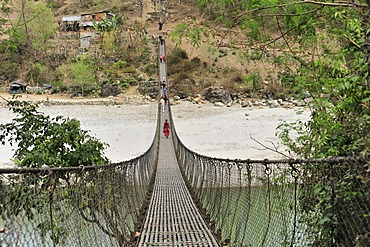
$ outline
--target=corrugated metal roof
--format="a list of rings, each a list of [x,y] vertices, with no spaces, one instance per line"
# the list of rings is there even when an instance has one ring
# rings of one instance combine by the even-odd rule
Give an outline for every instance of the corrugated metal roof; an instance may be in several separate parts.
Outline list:
[[[88,26],[92,27],[94,24],[93,25],[94,22],[84,22],[79,25],[81,26]],[[97,23],[100,23],[98,21],[94,21]]]
[[[16,86],[17,85],[25,87],[28,86],[28,83],[24,82],[21,80],[18,80],[11,82],[10,86]]]
[[[81,21],[81,16],[63,16],[62,21]]]

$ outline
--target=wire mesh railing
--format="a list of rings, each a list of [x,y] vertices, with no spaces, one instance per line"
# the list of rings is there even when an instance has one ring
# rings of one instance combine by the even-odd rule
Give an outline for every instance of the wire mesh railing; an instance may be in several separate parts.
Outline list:
[[[180,140],[173,125],[172,125],[174,146],[181,171],[194,200],[211,226],[214,233],[225,246],[359,246],[366,246],[370,241],[370,157],[340,157],[324,159],[300,160],[287,159],[283,160],[233,160],[213,158],[198,154],[188,149]]]
[[[154,180],[158,154],[160,113],[158,107],[157,129],[151,146],[143,155],[127,161],[100,166],[54,168],[42,169],[28,168],[0,169],[0,246],[6,247],[23,246],[31,247],[48,246],[127,246],[135,240],[135,232],[139,231],[144,221],[143,216],[147,209]]]

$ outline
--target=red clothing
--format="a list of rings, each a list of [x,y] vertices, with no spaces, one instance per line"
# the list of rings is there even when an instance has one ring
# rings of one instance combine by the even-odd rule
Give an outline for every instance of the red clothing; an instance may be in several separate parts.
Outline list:
[[[168,138],[168,137],[170,133],[170,127],[168,122],[164,122],[163,132],[166,138]]]

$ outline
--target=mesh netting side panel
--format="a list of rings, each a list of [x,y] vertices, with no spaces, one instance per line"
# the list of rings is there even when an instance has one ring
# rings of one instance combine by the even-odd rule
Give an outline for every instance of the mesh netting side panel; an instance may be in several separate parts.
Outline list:
[[[52,169],[48,172],[33,172],[18,174],[0,174],[0,211],[1,215],[0,224],[0,246],[7,246],[123,246],[130,242],[132,233],[147,192],[154,167],[154,160],[149,154],[127,162],[88,169],[81,168],[71,171]]]

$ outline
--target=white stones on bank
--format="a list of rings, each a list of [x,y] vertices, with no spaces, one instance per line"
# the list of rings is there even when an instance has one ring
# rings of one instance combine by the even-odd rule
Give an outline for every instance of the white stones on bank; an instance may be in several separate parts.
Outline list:
[[[298,100],[293,98],[287,99],[289,100],[277,99],[268,100],[266,99],[239,99],[235,100],[225,103],[217,101],[212,104],[216,107],[231,107],[235,105],[240,105],[244,108],[267,108],[265,107],[272,108],[286,108],[291,109],[295,107],[302,107],[307,106],[312,101],[309,97],[303,100]],[[210,102],[206,100],[199,95],[194,96],[196,97],[189,97],[182,100],[190,102],[194,104],[200,105]],[[175,105],[180,104],[181,100],[180,96],[174,96],[171,104]]]
[[[148,96],[138,95],[129,95],[131,96],[120,97],[116,97],[110,96],[106,98],[84,98],[82,97],[78,98],[74,98],[59,100],[54,99],[48,100],[49,99],[43,100],[38,100],[27,98],[20,98],[17,100],[22,100],[35,103],[40,106],[63,105],[96,105],[117,106],[126,104],[131,105],[144,105],[156,102],[156,99],[152,99],[152,98]],[[0,107],[6,107],[8,101],[2,100],[0,103]],[[13,100],[12,98],[8,100]]]

